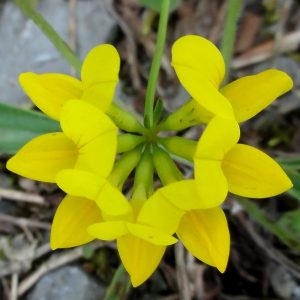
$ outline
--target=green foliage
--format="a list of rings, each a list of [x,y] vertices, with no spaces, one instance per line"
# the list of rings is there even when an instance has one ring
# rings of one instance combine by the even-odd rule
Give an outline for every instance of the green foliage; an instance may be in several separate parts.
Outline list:
[[[79,72],[81,68],[81,61],[62,38],[58,34],[49,23],[45,20],[43,16],[36,11],[32,5],[31,1],[27,0],[15,0],[16,4],[24,14],[34,22],[38,27],[47,37],[53,44],[60,53],[68,62],[72,66]]]
[[[156,103],[154,108],[153,119],[154,125],[157,125],[159,123],[162,112],[164,107],[163,105],[163,101],[160,99],[158,99]]]
[[[0,104],[0,154],[13,154],[25,143],[35,137],[41,134],[51,132],[59,131],[60,129],[59,124],[40,113],[28,110],[18,108],[4,104]]]
[[[139,0],[140,4],[158,12],[160,12],[163,0]],[[181,0],[170,0],[170,10],[174,9],[180,4]]]
[[[300,209],[297,209],[290,212],[283,214],[278,223],[278,225],[294,239],[300,241]]]
[[[255,221],[259,224],[266,230],[276,236],[282,242],[295,251],[300,252],[300,243],[299,239],[297,239],[295,235],[291,235],[290,231],[288,231],[281,225],[277,221],[277,223],[270,219],[264,210],[256,205],[253,201],[248,199],[239,197],[234,197],[243,207]]]
[[[299,201],[300,201],[300,172],[299,174],[300,166],[300,157],[293,157],[295,158],[287,159],[277,159],[277,160],[281,165],[293,183],[293,188],[287,192],[288,194]]]
[[[107,290],[105,295],[104,300],[116,300],[127,299],[127,296],[130,290],[131,285],[130,283],[130,279],[128,274],[125,270],[122,264],[120,264],[120,265],[116,271],[114,276]]]
[[[298,172],[294,170],[285,168],[285,170],[287,174],[293,183],[293,187],[292,189],[288,191],[288,194],[293,197],[299,201],[300,201],[300,176],[299,172]]]

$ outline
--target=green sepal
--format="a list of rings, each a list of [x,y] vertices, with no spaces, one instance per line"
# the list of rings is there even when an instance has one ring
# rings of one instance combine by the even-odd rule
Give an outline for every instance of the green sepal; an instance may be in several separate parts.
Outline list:
[[[116,126],[121,129],[128,132],[134,132],[141,133],[145,132],[145,129],[133,114],[123,109],[119,106],[117,104],[113,103],[109,108],[107,112],[106,112],[108,116],[112,119]]]
[[[123,134],[120,134],[118,137],[117,153],[120,153],[127,152],[133,149],[140,144],[145,141],[145,137],[143,136],[135,135],[127,133]]]
[[[194,153],[196,152],[197,142],[192,140],[186,139],[181,137],[173,136],[174,137],[162,138],[159,139],[159,143],[165,147],[169,152],[177,156],[185,159],[189,161],[193,161]]]
[[[134,149],[130,151],[125,153],[115,164],[113,169],[108,179],[110,182],[121,190],[126,180],[130,174],[134,169],[138,163],[141,157],[141,154],[144,147],[144,145],[139,145]]]
[[[201,123],[200,118],[200,111],[199,104],[194,100],[192,99],[188,101],[182,106],[179,109],[172,113],[158,125],[159,130],[162,131],[179,131],[196,125]]]
[[[155,146],[153,150],[153,159],[155,168],[158,175],[163,185],[165,185],[178,181],[183,180],[184,178],[180,170],[179,170],[177,166],[168,153],[158,146]]]

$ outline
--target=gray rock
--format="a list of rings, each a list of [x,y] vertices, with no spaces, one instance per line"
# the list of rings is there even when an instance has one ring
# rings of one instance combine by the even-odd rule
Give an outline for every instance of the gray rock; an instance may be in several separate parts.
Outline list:
[[[281,266],[273,265],[271,269],[271,284],[276,294],[283,299],[292,300],[296,300],[300,299],[300,286],[299,284],[292,275],[292,274],[282,267]]]
[[[104,295],[105,291],[103,287],[93,279],[84,272],[80,267],[74,266],[66,266],[50,273],[41,278],[41,279],[37,284],[29,295],[27,299],[30,300],[56,300],[60,299],[65,300],[100,300]]]
[[[31,71],[39,73],[49,72],[66,73],[70,73],[70,67],[61,56],[49,40],[43,34],[32,21],[27,19],[18,8],[14,5],[13,1],[7,1],[4,6],[0,18],[0,57],[5,58],[1,60],[0,77],[0,101],[12,104],[26,106],[31,105],[18,84],[18,75],[23,72],[27,71]],[[105,43],[116,23],[114,21],[106,11],[104,1],[92,0],[81,1],[77,1],[77,12],[76,17],[78,50],[80,57],[84,57],[91,48],[98,44]],[[44,0],[39,2],[37,8],[63,38],[67,41],[69,40],[68,27],[69,12],[68,1],[60,0]]]

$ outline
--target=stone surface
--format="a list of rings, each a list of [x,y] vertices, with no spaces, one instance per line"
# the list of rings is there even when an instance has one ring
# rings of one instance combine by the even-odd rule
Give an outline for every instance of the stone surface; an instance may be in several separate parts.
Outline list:
[[[275,292],[281,299],[294,300],[300,299],[300,286],[299,284],[293,276],[287,270],[282,267],[273,265],[271,269],[271,284]]]
[[[104,295],[105,291],[103,287],[93,279],[84,272],[80,267],[74,266],[67,266],[54,271],[49,273],[42,277],[27,298],[27,300],[56,300],[60,299],[67,300],[100,300]]]
[[[2,10],[0,17],[0,56],[6,58],[1,60],[0,77],[0,101],[12,104],[27,106],[31,105],[18,84],[18,76],[21,72],[30,71],[39,73],[48,72],[55,72],[70,73],[70,67],[64,60],[52,44],[48,40],[32,21],[27,19],[14,4],[13,1],[7,1]],[[98,44],[105,43],[115,25],[114,21],[107,12],[105,8],[105,2],[96,0],[77,0],[76,20],[77,32],[77,50],[82,59],[90,49]],[[38,4],[37,8],[61,36],[67,41],[69,40],[69,33],[68,24],[69,14],[68,1],[60,0],[41,0]]]

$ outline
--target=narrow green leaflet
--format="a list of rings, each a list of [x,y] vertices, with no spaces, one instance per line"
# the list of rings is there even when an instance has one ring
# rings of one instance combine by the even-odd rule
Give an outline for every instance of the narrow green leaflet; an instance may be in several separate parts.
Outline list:
[[[288,167],[292,169],[299,170],[300,170],[300,156],[298,153],[297,156],[296,156],[292,158],[283,158],[277,159],[277,162],[284,166],[284,167]]]
[[[31,19],[48,38],[53,44],[60,53],[68,62],[71,65],[79,72],[81,68],[81,61],[62,38],[58,34],[53,28],[45,19],[42,15],[37,12],[32,6],[29,0],[15,0],[15,3],[27,17]]]
[[[139,2],[140,4],[158,12],[160,12],[161,8],[161,5],[163,0],[139,0]],[[171,0],[170,3],[170,10],[172,10],[176,8],[179,4],[182,1],[180,0]]]
[[[154,121],[153,121],[155,126],[156,125],[159,123],[162,112],[164,107],[163,105],[163,101],[161,99],[157,99],[159,100],[157,101],[155,106],[153,115]]]
[[[279,221],[278,220],[278,224],[284,231],[289,233],[289,235],[293,237],[294,240],[296,240],[300,241],[300,209],[298,209],[283,214]]]
[[[282,166],[289,177],[293,184],[293,188],[286,192],[290,195],[299,201],[300,201],[300,173],[296,170],[292,168],[289,166],[282,164]]]
[[[13,154],[23,145],[28,141],[34,137],[46,133],[51,132],[60,131],[59,123],[53,120],[52,120],[40,113],[28,110],[26,110],[0,103],[0,154]]]
[[[266,230],[274,235],[285,244],[292,249],[298,252],[300,251],[300,243],[298,239],[295,239],[295,235],[291,235],[290,231],[286,231],[282,226],[270,219],[263,209],[253,203],[253,201],[240,197],[235,197],[236,201],[238,201],[254,220],[259,224]]]
[[[122,264],[121,264],[116,271],[112,280],[110,284],[107,289],[104,299],[105,300],[118,300],[127,299],[128,294],[131,288],[130,279],[127,273]]]

